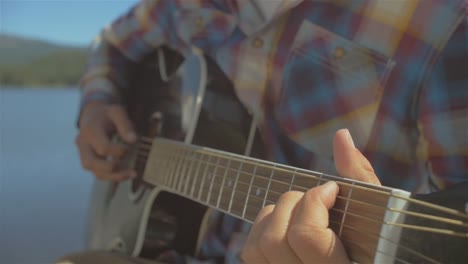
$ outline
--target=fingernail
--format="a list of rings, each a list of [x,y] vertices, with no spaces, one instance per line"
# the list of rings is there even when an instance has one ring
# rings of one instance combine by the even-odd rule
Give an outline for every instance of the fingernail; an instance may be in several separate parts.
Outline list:
[[[348,143],[354,147],[355,149],[355,145],[349,130],[347,129],[346,128],[347,139]]]
[[[338,184],[334,181],[329,181],[322,185],[322,189],[324,193],[331,194],[335,194],[337,191]]]

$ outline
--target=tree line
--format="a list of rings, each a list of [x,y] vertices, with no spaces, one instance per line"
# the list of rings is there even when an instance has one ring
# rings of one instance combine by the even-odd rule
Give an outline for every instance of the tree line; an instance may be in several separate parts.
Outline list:
[[[14,86],[43,87],[66,86],[77,86],[84,71],[87,58],[86,52],[81,49],[63,49],[61,50],[54,51],[46,55],[29,61],[24,63],[16,64],[0,64],[0,84],[3,85]]]

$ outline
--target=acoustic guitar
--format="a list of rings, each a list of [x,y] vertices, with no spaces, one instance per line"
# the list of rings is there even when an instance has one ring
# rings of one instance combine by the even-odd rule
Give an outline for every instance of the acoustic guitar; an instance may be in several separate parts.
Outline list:
[[[127,109],[140,137],[138,143],[131,146],[122,166],[135,168],[138,172],[137,179],[116,184],[97,181],[93,193],[90,246],[94,249],[118,251],[152,260],[164,250],[174,249],[183,254],[196,255],[199,251],[208,215],[213,210],[218,210],[248,222],[253,222],[257,214],[264,206],[275,203],[282,193],[292,190],[304,191],[329,181],[337,181],[340,190],[335,204],[330,211],[330,227],[339,236],[352,260],[359,263],[468,263],[468,183],[459,184],[448,190],[428,195],[415,195],[402,190],[378,186],[266,161],[261,140],[256,129],[256,122],[236,97],[232,84],[224,75],[215,63],[195,50],[193,56],[184,59],[176,53],[166,48],[162,48],[135,67],[134,78],[132,89],[122,91]]]

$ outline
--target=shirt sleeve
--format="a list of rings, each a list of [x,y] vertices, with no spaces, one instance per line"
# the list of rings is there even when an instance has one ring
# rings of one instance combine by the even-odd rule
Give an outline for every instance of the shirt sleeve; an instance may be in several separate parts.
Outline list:
[[[456,29],[435,63],[433,68],[421,93],[419,108],[419,121],[423,143],[425,156],[432,186],[435,190],[442,189],[457,183],[468,180],[468,19],[466,16]]]
[[[133,64],[139,61],[159,47],[167,46],[186,56],[194,46],[206,52],[210,49],[214,49],[223,42],[233,29],[235,24],[226,1],[214,0],[142,0],[130,10],[104,29],[101,34],[97,37],[92,45],[87,67],[81,82],[85,102],[87,97],[92,97],[98,94],[106,94],[111,95],[115,99],[119,98],[118,88],[127,87]]]
[[[100,35],[95,38],[90,48],[88,62],[85,72],[80,84],[82,91],[82,106],[91,100],[98,99],[112,101],[119,101],[119,96],[118,88],[126,86],[132,65],[139,57],[148,52],[149,48],[145,46],[143,41],[136,41],[136,37],[143,34],[148,30],[147,26],[149,13],[152,5],[156,5],[158,1],[141,1],[126,13],[121,16],[110,25],[103,29]],[[161,35],[161,44],[165,41]],[[138,49],[134,46],[137,45]]]

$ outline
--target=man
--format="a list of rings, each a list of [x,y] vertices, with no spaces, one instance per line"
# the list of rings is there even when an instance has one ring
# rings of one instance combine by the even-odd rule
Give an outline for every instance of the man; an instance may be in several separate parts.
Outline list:
[[[468,40],[467,1],[419,0],[372,0],[364,1],[318,0],[302,1],[247,0],[203,1],[145,0],[104,30],[93,45],[88,69],[82,81],[83,95],[79,134],[76,141],[84,167],[103,180],[120,181],[134,177],[134,171],[114,171],[115,164],[105,157],[112,156],[116,161],[126,150],[110,141],[108,132],[115,129],[128,143],[137,140],[126,114],[120,105],[119,90],[127,88],[131,66],[161,45],[166,45],[187,56],[194,46],[216,61],[233,83],[240,101],[258,118],[258,126],[273,161],[366,181],[416,192],[428,192],[442,189],[467,179],[468,157],[466,150],[468,146]],[[276,206],[265,207],[259,214],[250,234],[243,255],[244,260],[256,263],[278,262],[295,263],[349,261],[337,237],[328,227],[327,209],[332,206],[337,192],[337,184],[329,183],[303,194],[295,192],[284,194]],[[306,239],[299,231],[308,226],[314,235]]]

